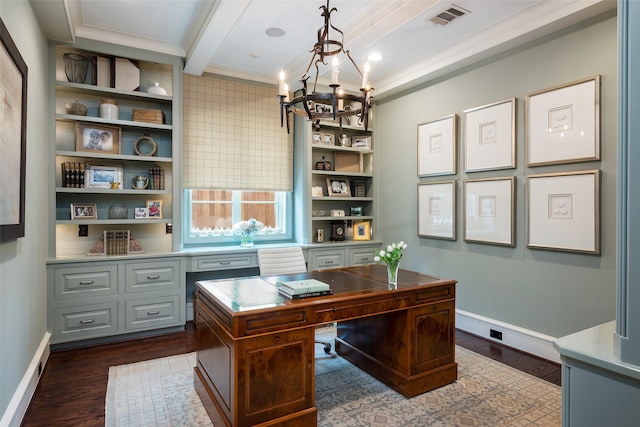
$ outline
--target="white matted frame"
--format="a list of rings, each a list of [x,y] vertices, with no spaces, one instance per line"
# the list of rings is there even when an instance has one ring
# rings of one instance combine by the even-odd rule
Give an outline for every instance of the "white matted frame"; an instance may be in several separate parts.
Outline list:
[[[456,193],[457,186],[455,181],[445,181],[441,182],[418,183],[418,236],[432,238],[450,240],[456,240],[456,202],[457,198]]]
[[[485,243],[506,246],[515,246],[515,177],[502,177],[485,179],[465,180],[463,193],[464,207],[464,240],[468,242]]]
[[[516,120],[516,97],[486,105],[465,110],[465,171],[469,172],[498,169],[516,168]]]
[[[417,162],[417,176],[423,176],[449,175],[457,173],[456,153],[457,123],[457,114],[453,114],[431,121],[417,125]]]
[[[600,170],[595,170],[532,175],[527,177],[528,210],[528,247],[533,248],[593,254],[600,254]]]
[[[107,189],[111,188],[111,183],[123,183],[123,167],[116,165],[91,165],[87,164],[85,168],[85,188],[92,188]]]
[[[528,94],[526,98],[526,117],[527,165],[532,166],[600,160],[600,105],[601,77],[597,75],[588,78],[542,90]]]

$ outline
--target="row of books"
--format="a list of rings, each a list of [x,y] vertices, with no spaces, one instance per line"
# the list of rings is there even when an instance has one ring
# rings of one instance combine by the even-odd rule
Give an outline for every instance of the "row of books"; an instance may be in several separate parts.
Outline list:
[[[332,295],[333,291],[328,284],[315,279],[306,279],[302,280],[282,282],[278,282],[278,291],[280,295],[290,299],[298,299],[321,296]]]
[[[129,230],[105,230],[104,235],[104,243],[105,255],[124,255],[129,253],[129,248],[130,234]]]
[[[160,167],[154,167],[149,169],[149,189],[156,190],[165,190],[165,176],[164,169]]]
[[[62,175],[62,186],[69,188],[85,188],[85,164],[80,162],[64,162],[61,167]]]

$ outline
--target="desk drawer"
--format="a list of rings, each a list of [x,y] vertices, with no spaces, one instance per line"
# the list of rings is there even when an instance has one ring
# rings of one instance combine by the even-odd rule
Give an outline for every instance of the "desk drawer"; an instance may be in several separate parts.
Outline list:
[[[374,258],[376,253],[377,247],[368,246],[363,248],[350,248],[349,252],[350,256],[350,266],[363,265],[375,263]]]
[[[82,267],[60,268],[55,270],[54,291],[54,300],[60,301],[83,298],[89,298],[107,296],[112,296],[117,294],[117,265],[105,265],[97,267],[95,266],[90,268]]]
[[[111,335],[117,333],[117,302],[110,303],[59,308],[54,310],[54,336],[52,341],[55,343],[81,339],[85,339]]]
[[[191,272],[209,271],[247,268],[258,267],[257,258],[256,253],[247,253],[228,255],[220,255],[197,257],[193,261]]]
[[[134,293],[160,291],[179,288],[180,280],[179,274],[180,270],[178,261],[173,261],[169,262],[163,262],[127,264],[125,273],[126,277],[125,293]]]
[[[170,326],[179,323],[179,296],[169,296],[156,298],[139,300],[130,300],[126,301],[125,321],[127,330],[145,329],[154,328],[161,326]]]
[[[309,254],[309,271],[346,267],[346,258],[345,249],[334,249],[330,250],[312,250]]]

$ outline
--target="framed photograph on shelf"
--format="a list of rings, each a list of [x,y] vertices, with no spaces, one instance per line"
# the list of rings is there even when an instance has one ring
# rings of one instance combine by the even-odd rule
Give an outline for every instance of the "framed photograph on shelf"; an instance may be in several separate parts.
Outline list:
[[[490,104],[465,110],[465,171],[470,172],[487,170],[516,168],[516,97]]]
[[[455,181],[445,181],[447,182],[418,183],[418,236],[440,239],[451,240],[456,240],[456,190],[457,186]]]
[[[365,135],[359,135],[357,136],[352,136],[351,139],[351,146],[352,148],[363,149],[371,149],[372,147],[371,140],[371,136]]]
[[[85,151],[106,153],[113,154],[120,154],[121,129],[119,127],[100,125],[94,123],[76,122],[76,151]]]
[[[333,178],[327,177],[326,179],[327,183],[328,195],[334,197],[351,197],[350,183],[347,178]]]
[[[601,81],[600,75],[591,77],[527,94],[526,101],[526,124],[527,166],[533,166],[600,160],[600,103]]]
[[[371,237],[370,221],[353,221],[353,240],[358,241],[369,241]]]
[[[112,183],[122,183],[123,177],[123,169],[121,166],[103,165],[95,165],[87,164],[85,167],[85,188],[96,188],[107,189],[112,188]]]
[[[147,219],[149,216],[149,208],[145,207],[136,207],[134,210],[134,219]]]
[[[468,242],[484,243],[507,246],[515,246],[515,177],[507,177],[503,178],[496,178],[469,180],[464,181],[463,199],[464,203],[464,240]]]
[[[71,216],[71,220],[84,220],[97,219],[97,211],[96,204],[70,204]]]
[[[321,133],[322,137],[322,139],[321,143],[327,145],[335,145],[335,135],[332,133]]]
[[[323,134],[320,132],[313,132],[312,135],[312,143],[315,144],[322,144],[323,142]]]
[[[0,161],[0,184],[3,189],[0,201],[0,241],[3,242],[17,239],[25,236],[25,188],[26,166],[27,100],[27,90],[28,68],[18,49],[3,22],[0,18],[0,65],[0,93],[3,99],[0,116],[0,152],[2,153]]]
[[[533,175],[527,177],[528,210],[528,247],[532,248],[595,254],[600,254],[600,170],[588,170],[584,171],[567,172]]]
[[[417,173],[418,176],[430,176],[455,174],[457,170],[456,163],[456,153],[457,115],[453,114],[425,123],[419,124],[417,128],[417,152],[418,156]]]
[[[148,210],[148,218],[151,219],[161,219],[162,217],[162,209],[163,201],[161,200],[147,200],[146,203],[146,207]]]

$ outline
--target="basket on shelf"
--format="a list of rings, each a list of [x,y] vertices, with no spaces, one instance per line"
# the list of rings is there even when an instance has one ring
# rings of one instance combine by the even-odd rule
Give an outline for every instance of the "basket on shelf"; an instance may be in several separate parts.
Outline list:
[[[133,109],[132,112],[133,117],[133,121],[137,121],[151,123],[160,124],[164,124],[164,114],[162,110],[153,110]]]

